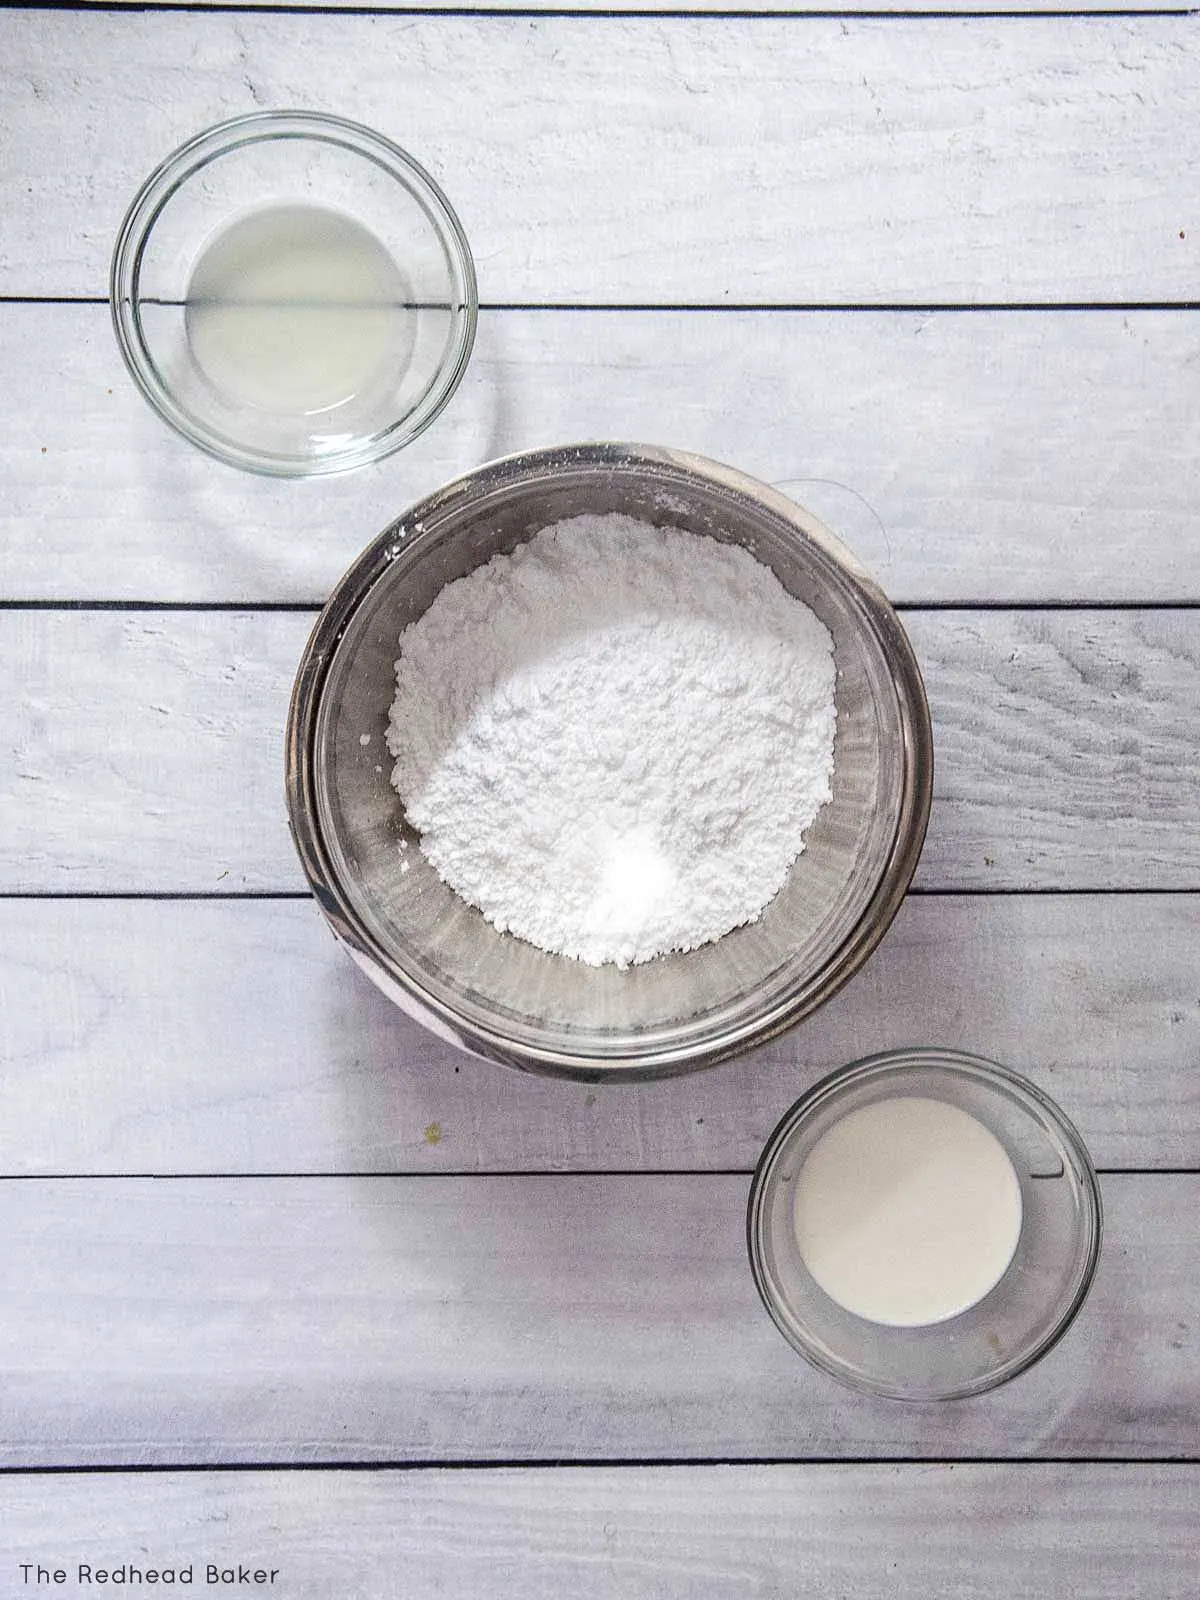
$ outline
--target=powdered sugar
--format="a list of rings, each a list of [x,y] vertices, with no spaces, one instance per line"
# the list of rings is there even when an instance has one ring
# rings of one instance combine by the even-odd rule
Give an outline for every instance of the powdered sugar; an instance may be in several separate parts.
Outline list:
[[[817,812],[830,795],[835,725],[833,644],[823,624],[746,551],[711,539],[618,516],[586,516],[560,523],[450,585],[403,635],[387,738],[395,762],[392,779],[427,858],[446,882],[497,926],[554,953],[623,966],[706,943],[758,917],[780,888]]]

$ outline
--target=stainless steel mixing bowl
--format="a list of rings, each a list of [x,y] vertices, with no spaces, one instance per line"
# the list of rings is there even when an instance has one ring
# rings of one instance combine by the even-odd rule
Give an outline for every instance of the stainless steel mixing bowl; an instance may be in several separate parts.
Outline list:
[[[898,618],[875,583],[819,521],[768,487],[725,466],[672,450],[617,444],[593,444],[538,451],[489,463],[414,506],[371,545],[343,578],[318,620],[299,667],[289,715],[286,782],[290,822],[301,860],[322,911],[353,958],[394,1001],[437,1033],[474,1054],[530,1070],[584,1079],[657,1076],[709,1065],[780,1032],[829,998],[857,970],[881,938],[907,890],[923,842],[932,792],[932,737],[920,670]],[[384,741],[400,634],[450,582],[567,516],[612,510],[742,545],[773,570],[784,586],[818,615],[835,640],[837,720],[833,798],[820,812],[783,888],[758,920],[704,947],[618,971],[551,955],[496,929],[444,884],[425,860],[392,786]]]

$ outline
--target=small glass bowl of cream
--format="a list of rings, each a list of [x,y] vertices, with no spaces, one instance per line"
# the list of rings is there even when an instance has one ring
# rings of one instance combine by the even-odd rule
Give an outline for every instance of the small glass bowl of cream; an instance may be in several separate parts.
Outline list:
[[[1071,1122],[1037,1086],[995,1062],[946,1049],[914,1048],[869,1057],[829,1075],[792,1106],[770,1137],[753,1177],[748,1212],[748,1244],[753,1275],[763,1302],[785,1338],[814,1365],[851,1386],[877,1395],[906,1400],[954,1399],[983,1392],[1025,1371],[1062,1337],[1087,1297],[1099,1256],[1102,1222],[1099,1188],[1088,1152]]]
[[[303,476],[343,471],[386,456],[414,439],[446,406],[466,371],[476,330],[477,288],[469,245],[456,215],[437,183],[411,156],[376,132],[338,117],[280,110],[240,117],[208,129],[177,150],[148,177],[129,208],[116,242],[110,274],[110,301],[117,342],[134,381],[155,410],[190,443],[234,466],[276,476]]]

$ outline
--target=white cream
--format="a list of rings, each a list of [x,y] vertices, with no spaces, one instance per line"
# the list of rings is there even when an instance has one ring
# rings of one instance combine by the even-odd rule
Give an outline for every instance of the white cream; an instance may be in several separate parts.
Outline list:
[[[936,1099],[896,1096],[848,1112],[819,1139],[796,1176],[793,1223],[801,1255],[817,1284],[846,1310],[881,1324],[904,1327],[928,1325],[953,1317],[981,1300],[1003,1276],[1016,1250],[1023,1218],[1020,1186],[1014,1167],[998,1139],[974,1117],[954,1106]]]

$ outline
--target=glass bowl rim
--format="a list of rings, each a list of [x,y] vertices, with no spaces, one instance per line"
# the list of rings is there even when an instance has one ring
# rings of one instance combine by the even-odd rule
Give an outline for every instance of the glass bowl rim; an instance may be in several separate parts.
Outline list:
[[[382,459],[412,442],[437,418],[455,393],[469,365],[478,323],[478,286],[470,246],[458,216],[438,182],[412,155],[382,134],[358,122],[329,113],[296,109],[273,109],[239,115],[204,128],[165,157],[143,181],[127,209],[115,241],[109,268],[109,305],[116,342],[133,383],[158,415],[178,434],[204,453],[233,466],[272,477],[317,477],[343,472]],[[172,197],[211,161],[252,145],[271,141],[308,139],[336,145],[372,162],[408,191],[431,219],[452,259],[452,270],[461,278],[462,306],[453,359],[444,362],[409,418],[326,456],[277,455],[246,446],[198,422],[183,408],[159,375],[142,331],[138,289],[143,254],[157,220]]]
[[[763,1305],[788,1343],[813,1366],[857,1392],[914,1404],[960,1399],[987,1392],[1029,1370],[1065,1336],[1088,1298],[1099,1262],[1103,1235],[1103,1202],[1097,1173],[1090,1153],[1075,1124],[1046,1092],[1024,1075],[988,1057],[950,1047],[906,1046],[873,1053],[831,1070],[800,1096],[782,1115],[766,1141],[752,1176],[746,1211],[746,1241],[752,1277]],[[762,1238],[766,1201],[777,1161],[786,1140],[803,1121],[859,1083],[901,1074],[912,1068],[928,1068],[1006,1091],[1028,1115],[1033,1107],[1049,1121],[1075,1163],[1083,1205],[1079,1280],[1036,1341],[995,1368],[969,1381],[919,1393],[905,1392],[884,1380],[872,1381],[827,1358],[818,1345],[808,1343],[781,1310],[783,1299],[766,1267]],[[946,1324],[930,1324],[935,1331]]]

